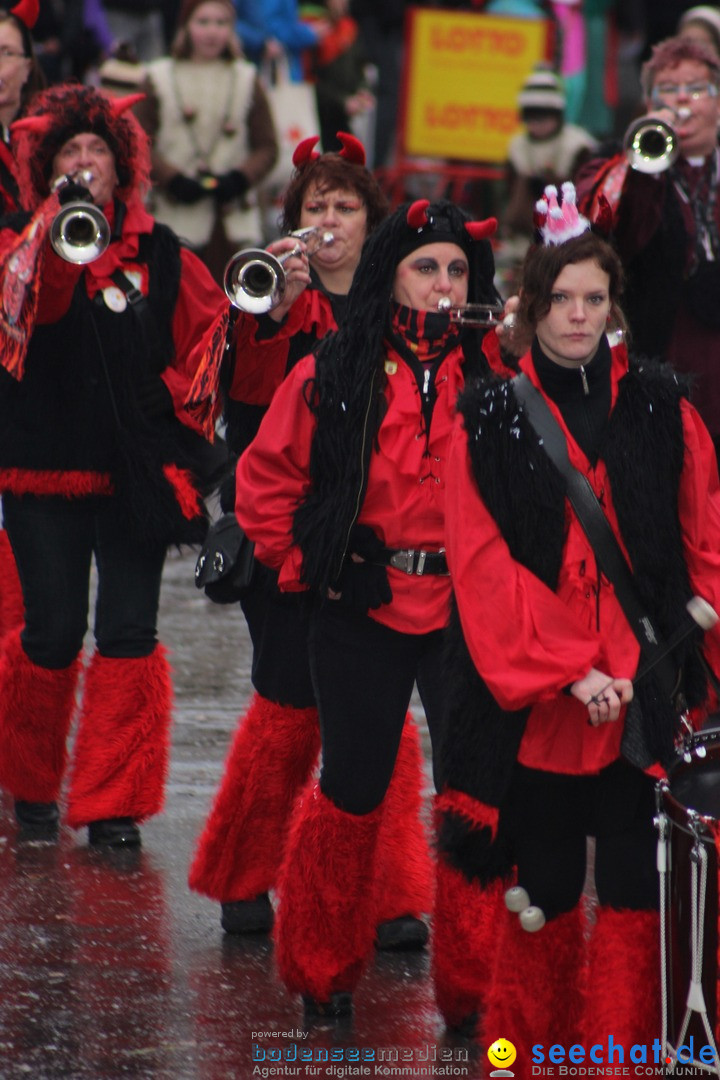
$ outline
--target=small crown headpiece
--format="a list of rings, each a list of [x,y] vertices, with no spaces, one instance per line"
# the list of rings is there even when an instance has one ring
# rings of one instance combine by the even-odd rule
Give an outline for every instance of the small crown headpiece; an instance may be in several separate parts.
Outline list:
[[[557,188],[553,185],[546,186],[543,199],[538,200],[535,206],[534,223],[543,243],[547,245],[558,245],[581,235],[592,227],[590,221],[577,211],[575,186],[570,182],[564,182],[561,187],[562,198],[559,202]]]

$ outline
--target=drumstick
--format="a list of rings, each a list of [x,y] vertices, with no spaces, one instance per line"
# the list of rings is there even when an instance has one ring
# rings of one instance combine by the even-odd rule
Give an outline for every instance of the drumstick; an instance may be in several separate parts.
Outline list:
[[[719,616],[712,606],[700,596],[695,595],[689,599],[686,605],[686,609],[690,618],[671,634],[664,646],[654,657],[640,668],[632,681],[634,686],[655,668],[654,667],[698,627],[705,632],[713,628],[718,620]],[[608,689],[612,687],[615,680],[611,680],[595,695],[589,700],[596,703]]]
[[[655,667],[657,663],[671,652],[698,627],[704,632],[710,631],[718,620],[718,614],[710,604],[701,597],[696,595],[690,598],[686,605],[690,618],[669,637],[665,645],[654,658],[639,669],[633,681],[633,685],[643,678]]]

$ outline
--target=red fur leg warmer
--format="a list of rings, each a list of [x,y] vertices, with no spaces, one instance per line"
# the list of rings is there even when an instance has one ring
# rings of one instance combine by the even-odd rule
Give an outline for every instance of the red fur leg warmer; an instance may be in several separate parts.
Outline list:
[[[493,973],[482,1023],[484,1040],[488,1046],[498,1038],[508,1038],[525,1055],[536,1042],[548,1046],[560,1041],[567,1046],[578,1042],[583,1009],[584,939],[584,921],[580,905],[550,921],[537,932],[529,933],[521,927],[517,914],[508,911],[503,904],[496,923],[498,935]]]
[[[275,926],[276,956],[280,974],[289,990],[310,996],[324,1003],[333,993],[353,990],[373,947],[375,929],[373,897],[367,883],[372,877],[382,806],[363,816],[355,816],[341,810],[323,795],[315,782],[310,782],[296,804],[278,884],[279,905]]]
[[[504,906],[504,894],[509,884],[508,880],[495,878],[484,883],[476,875],[481,868],[460,852],[438,845],[435,905],[433,924],[432,971],[437,1005],[448,1026],[472,1033],[483,1010],[493,968],[498,929],[498,916]],[[497,812],[461,792],[448,790],[435,799],[437,837],[445,837],[448,831],[442,827],[448,818],[460,818],[468,830],[462,838],[464,848],[470,847],[483,829],[494,828],[497,821]]]
[[[12,549],[6,531],[0,529],[0,638],[14,629],[20,627],[24,624],[24,604],[22,590]]]
[[[20,631],[16,629],[5,637],[0,669],[0,786],[5,788],[17,799],[35,802],[51,802],[57,799],[66,763],[66,741],[75,702],[75,691],[80,669],[79,658],[67,668],[56,670],[39,667],[29,659],[20,642]]]
[[[597,921],[591,936],[589,948],[587,1001],[583,1035],[587,1045],[602,1042],[605,1046],[611,1035],[614,1043],[625,1046],[625,1065],[633,1044],[650,1044],[661,1035],[659,925],[659,914],[654,911],[619,910],[601,906],[597,912]]]
[[[392,779],[383,802],[383,811],[378,842],[376,866],[377,923],[409,915],[417,918],[432,910],[433,884],[433,871],[425,828],[422,820],[424,777],[423,760],[417,727],[409,713],[404,725]]]
[[[274,703],[255,694],[233,740],[221,784],[196,849],[189,876],[190,888],[221,902],[251,899],[274,888],[282,856],[292,806],[302,785],[306,783],[319,751],[320,741],[317,708],[299,709]]]
[[[141,822],[162,808],[169,757],[172,694],[170,671],[164,648],[158,645],[149,656],[138,658],[106,658],[95,652],[87,668],[81,715],[75,745],[68,805],[68,823],[77,828],[96,820],[128,816]]]

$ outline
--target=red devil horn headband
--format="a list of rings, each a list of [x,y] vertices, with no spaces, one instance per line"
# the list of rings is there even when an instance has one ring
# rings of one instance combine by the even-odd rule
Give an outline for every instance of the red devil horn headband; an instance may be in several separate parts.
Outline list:
[[[22,0],[13,8],[9,12],[29,29],[33,28],[39,16],[39,0]]]
[[[43,113],[34,116],[26,117],[17,120],[12,123],[10,129],[13,136],[21,132],[33,132],[41,136],[45,134],[49,130],[53,123],[53,119],[51,115],[47,113]]]
[[[411,228],[419,230],[432,223],[428,211],[430,204],[428,200],[424,199],[415,201],[408,209],[406,219],[408,224]],[[485,220],[465,223],[465,230],[473,241],[478,241],[489,238],[495,234],[498,223],[496,218],[492,217]]]
[[[136,104],[145,99],[146,95],[143,93],[136,93],[120,98],[110,98],[110,108],[113,113],[118,116],[129,110]]]
[[[298,169],[302,168],[312,161],[320,157],[319,153],[313,150],[314,146],[319,142],[319,136],[310,136],[299,143],[294,151],[292,159],[293,165]]]
[[[354,135],[344,132],[337,132],[336,136],[343,148],[339,153],[340,157],[348,161],[349,163],[364,166],[366,162],[366,157],[365,150],[362,143]]]
[[[481,221],[469,222],[465,224],[465,229],[474,241],[479,241],[483,239],[487,239],[494,235],[497,229],[498,223],[496,218],[492,217]]]
[[[409,207],[407,214],[407,224],[412,228],[420,229],[429,223],[429,219],[427,211],[430,204],[428,200],[418,200]]]

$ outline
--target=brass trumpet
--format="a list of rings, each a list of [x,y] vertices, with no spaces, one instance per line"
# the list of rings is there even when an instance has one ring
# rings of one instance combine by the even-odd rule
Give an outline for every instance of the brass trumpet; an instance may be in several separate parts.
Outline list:
[[[438,312],[449,314],[451,323],[455,323],[465,327],[474,328],[493,328],[503,323],[504,308],[503,304],[493,304],[471,303],[460,305],[453,305],[449,297],[442,297],[438,302]]]
[[[263,249],[251,248],[240,250],[230,260],[225,269],[223,283],[224,290],[231,303],[242,311],[253,314],[265,314],[282,303],[287,287],[287,278],[283,265],[288,259],[301,253],[304,249],[297,243],[293,248],[278,257]],[[303,241],[306,245],[306,253],[309,257],[334,242],[333,234],[316,226],[290,231],[289,236]]]
[[[634,170],[648,174],[656,174],[667,170],[674,164],[680,153],[679,138],[673,126],[662,119],[650,117],[641,117],[630,125],[625,134],[623,145],[628,163]],[[690,116],[690,109],[680,108],[675,114],[681,123]]]
[[[84,265],[92,262],[104,253],[110,242],[111,230],[107,219],[101,210],[92,203],[84,200],[77,200],[63,205],[51,223],[49,236],[52,247],[63,260],[76,265]],[[70,182],[79,182],[87,186],[93,179],[92,173],[84,171],[77,174],[64,176],[54,183],[52,190],[57,191]]]

